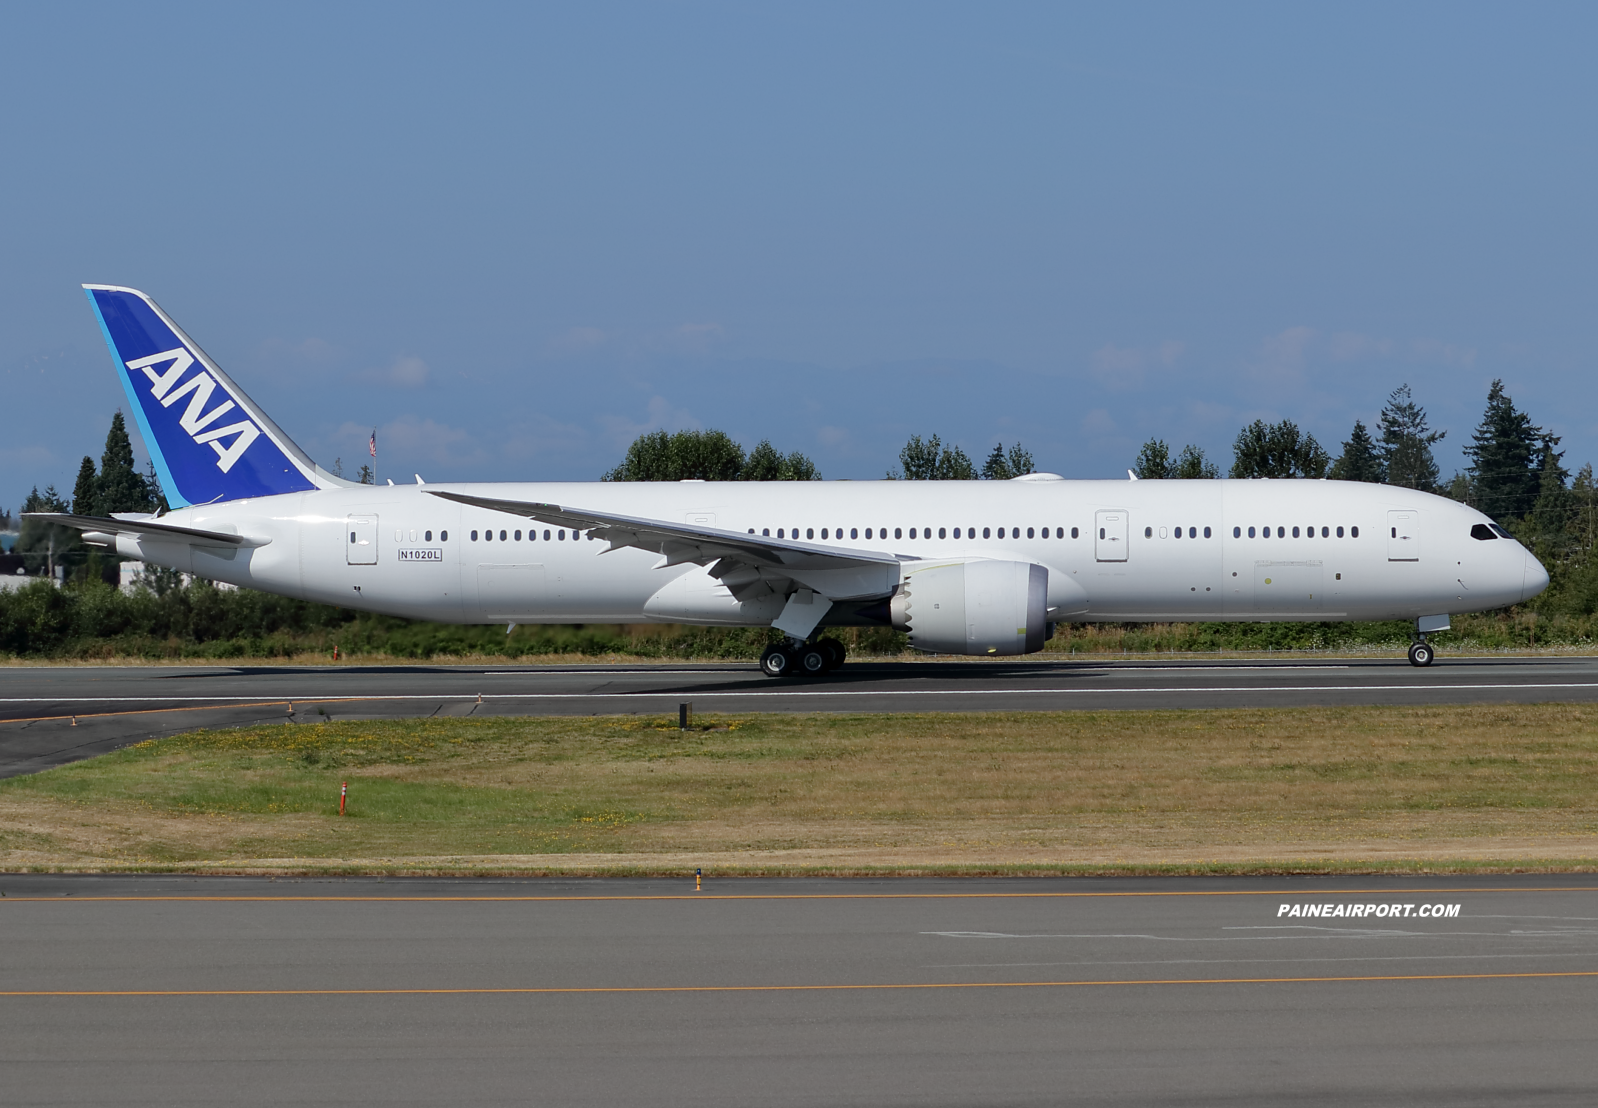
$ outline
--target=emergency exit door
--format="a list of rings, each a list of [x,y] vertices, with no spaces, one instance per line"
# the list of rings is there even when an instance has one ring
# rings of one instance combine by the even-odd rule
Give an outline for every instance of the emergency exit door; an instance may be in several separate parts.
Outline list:
[[[378,520],[376,516],[352,516],[347,517],[346,526],[346,542],[347,564],[377,564],[377,534]]]

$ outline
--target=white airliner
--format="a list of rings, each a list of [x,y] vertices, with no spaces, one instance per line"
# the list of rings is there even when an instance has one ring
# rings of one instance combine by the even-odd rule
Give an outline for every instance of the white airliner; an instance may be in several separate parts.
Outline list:
[[[842,650],[816,633],[828,626],[893,626],[924,652],[993,656],[1038,652],[1059,622],[1416,620],[1409,661],[1423,667],[1434,657],[1425,635],[1448,628],[1449,614],[1494,609],[1527,599],[1546,587],[1549,575],[1526,549],[1481,512],[1444,498],[1384,485],[1307,480],[1073,481],[1038,473],[1006,482],[538,483],[360,485],[316,466],[148,296],[134,289],[88,284],[87,291],[173,511],[162,516],[46,516],[127,557],[254,589],[361,610],[453,623],[668,623],[777,628],[785,637],[760,662],[768,675],[820,674],[842,663]]]

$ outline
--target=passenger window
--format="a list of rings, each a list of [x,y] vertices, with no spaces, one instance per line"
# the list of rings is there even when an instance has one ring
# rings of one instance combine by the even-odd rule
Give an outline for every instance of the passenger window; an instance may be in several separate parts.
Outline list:
[[[828,537],[829,533],[827,528],[823,528],[821,534],[821,538],[825,541]]]
[[[1277,538],[1285,538],[1285,527],[1279,526],[1277,528]]]
[[[1340,538],[1344,537],[1344,528],[1341,526],[1337,526],[1335,532],[1336,537]]]
[[[522,533],[521,530],[515,530],[513,534],[515,541],[521,541],[522,537]]]
[[[762,528],[762,537],[770,537],[770,528]]]
[[[448,531],[447,530],[440,532],[440,541],[447,541],[449,536]]]
[[[777,534],[779,538],[785,538],[785,529],[779,528]]]
[[[947,538],[946,529],[941,527],[938,530],[938,537],[942,539]]]
[[[1329,528],[1325,526],[1321,526],[1321,538],[1329,537]]]
[[[1203,531],[1203,536],[1207,539],[1211,537],[1211,527],[1206,526]]]
[[[1027,530],[1027,536],[1029,539],[1034,537],[1034,529],[1029,527]]]
[[[1183,529],[1180,525],[1174,528],[1174,538],[1179,539],[1183,538]]]
[[[1238,526],[1234,526],[1233,532],[1234,538],[1241,538],[1241,528]]]
[[[499,541],[506,541],[507,537],[507,533],[504,529],[499,532]]]
[[[917,528],[913,527],[909,529],[909,538],[913,539],[917,538]]]
[[[850,528],[850,538],[854,539],[858,538],[858,530],[855,528]]]
[[[961,528],[957,527],[953,529],[953,537],[957,539],[961,538]]]
[[[1189,539],[1197,537],[1197,529],[1189,526],[1188,535]],[[1206,528],[1206,537],[1208,537],[1208,528]]]
[[[1256,527],[1250,526],[1247,533],[1249,538],[1256,538]]]
[[[1152,527],[1145,527],[1145,538],[1151,538],[1153,533]]]
[[[1300,529],[1297,525],[1292,528],[1292,537],[1300,537]]]
[[[1479,523],[1472,526],[1470,533],[1472,538],[1485,541],[1498,539],[1489,526]]]
[[[470,532],[470,537],[471,541],[478,541],[478,533],[475,529]],[[354,536],[352,532],[352,541],[354,541]]]
[[[564,541],[566,537],[566,533],[565,530],[557,530],[557,541]]]
[[[897,527],[894,530],[894,538],[897,539],[902,538],[902,529]]]
[[[814,539],[814,528],[806,528],[806,539]]]
[[[424,532],[424,541],[428,542],[432,542],[432,532],[428,530]]]
[[[983,533],[982,537],[986,539],[991,537],[990,530],[988,527],[983,528]]]
[[[1350,526],[1350,537],[1357,539],[1359,536],[1359,528],[1356,526]]]
[[[873,534],[873,529],[868,527],[865,531],[865,536],[868,540],[872,538]]]

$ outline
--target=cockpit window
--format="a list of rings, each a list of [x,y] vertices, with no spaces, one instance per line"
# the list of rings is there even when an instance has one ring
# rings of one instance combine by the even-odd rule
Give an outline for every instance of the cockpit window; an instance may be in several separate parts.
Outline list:
[[[1479,523],[1472,526],[1470,534],[1472,538],[1483,541],[1494,540],[1498,537],[1488,525]]]
[[[1490,528],[1501,537],[1507,539],[1513,539],[1512,535],[1500,525],[1493,523]]]

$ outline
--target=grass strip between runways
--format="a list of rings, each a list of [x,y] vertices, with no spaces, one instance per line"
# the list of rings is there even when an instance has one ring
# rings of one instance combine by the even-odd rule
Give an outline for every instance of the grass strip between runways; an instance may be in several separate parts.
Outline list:
[[[1582,869],[1598,856],[1598,704],[1061,713],[739,716],[704,718],[688,733],[662,717],[506,718],[321,723],[193,732],[0,784],[0,868],[37,869],[419,872],[679,873],[702,865],[723,873],[1247,872],[1521,868]],[[340,784],[349,782],[348,815],[338,815]]]

